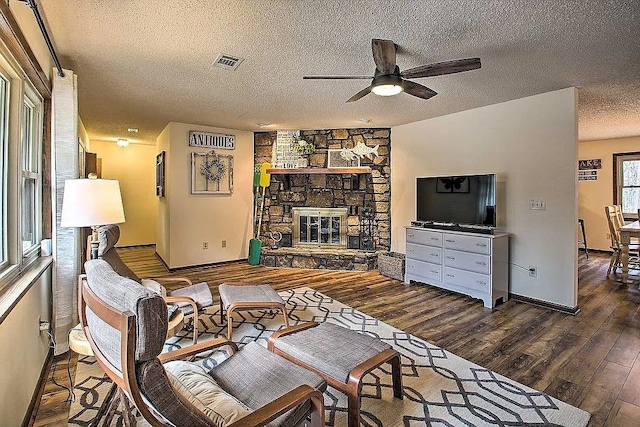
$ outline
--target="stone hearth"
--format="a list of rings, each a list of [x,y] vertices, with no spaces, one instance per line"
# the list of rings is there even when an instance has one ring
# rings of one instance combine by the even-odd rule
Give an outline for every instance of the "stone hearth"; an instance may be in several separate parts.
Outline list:
[[[315,269],[344,270],[367,271],[377,269],[377,262],[378,252],[368,252],[350,249],[318,249],[296,248],[283,248],[273,249],[263,248],[261,256],[261,264],[267,267],[298,268]]]

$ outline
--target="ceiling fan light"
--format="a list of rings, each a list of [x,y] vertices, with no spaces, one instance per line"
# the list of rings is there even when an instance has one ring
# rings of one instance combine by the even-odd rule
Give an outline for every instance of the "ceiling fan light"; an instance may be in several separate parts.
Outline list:
[[[129,145],[129,141],[126,139],[118,139],[117,141],[117,145],[124,148],[125,147]]]
[[[392,96],[398,94],[403,91],[402,86],[393,84],[385,84],[381,85],[375,86],[371,89],[374,94],[381,96]]]

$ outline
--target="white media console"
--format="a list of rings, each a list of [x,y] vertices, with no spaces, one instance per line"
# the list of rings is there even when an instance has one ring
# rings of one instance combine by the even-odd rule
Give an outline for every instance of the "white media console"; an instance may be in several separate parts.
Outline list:
[[[405,284],[414,281],[432,285],[482,299],[486,308],[493,308],[501,298],[504,303],[508,300],[509,233],[479,234],[471,232],[455,231],[417,227],[406,227],[406,255]]]

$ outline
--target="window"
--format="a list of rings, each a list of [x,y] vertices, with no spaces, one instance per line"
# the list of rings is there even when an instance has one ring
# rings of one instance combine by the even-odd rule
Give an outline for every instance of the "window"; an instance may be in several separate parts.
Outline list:
[[[33,100],[34,94],[27,91],[24,101],[22,113],[22,180],[21,203],[21,221],[22,253],[26,258],[37,251],[40,239],[40,219],[41,203],[39,195],[41,194],[40,185],[41,152],[40,143],[39,121],[40,112]]]
[[[0,42],[0,209],[2,216],[0,223],[0,288],[11,282],[25,268],[39,256],[40,241],[42,237],[42,150],[43,104],[42,98],[25,77],[14,59],[8,52],[5,45]]]
[[[632,153],[623,155],[614,155],[615,162],[614,177],[616,184],[615,203],[622,207],[622,212],[625,217],[637,217],[640,206],[640,153]]]

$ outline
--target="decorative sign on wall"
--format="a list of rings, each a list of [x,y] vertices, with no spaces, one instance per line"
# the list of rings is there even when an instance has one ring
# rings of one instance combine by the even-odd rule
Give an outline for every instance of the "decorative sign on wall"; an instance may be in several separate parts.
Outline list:
[[[579,171],[580,170],[584,170],[601,169],[602,166],[601,159],[589,159],[585,160],[578,160]]]
[[[593,181],[597,180],[597,170],[580,170],[578,176],[578,180],[581,181]]]
[[[277,131],[277,137],[272,150],[272,167],[277,168],[286,168],[288,169],[306,167],[307,165],[307,158],[302,156],[300,153],[295,151],[293,147],[296,142],[300,137],[300,131]]]
[[[216,148],[233,150],[235,147],[235,135],[229,135],[196,131],[189,131],[189,146],[207,148]]]
[[[165,155],[166,155],[165,151],[161,151],[156,157],[156,197],[165,197]]]
[[[219,155],[213,150],[207,153],[191,153],[192,194],[233,194],[233,156],[229,155]]]

